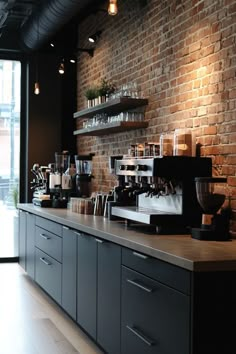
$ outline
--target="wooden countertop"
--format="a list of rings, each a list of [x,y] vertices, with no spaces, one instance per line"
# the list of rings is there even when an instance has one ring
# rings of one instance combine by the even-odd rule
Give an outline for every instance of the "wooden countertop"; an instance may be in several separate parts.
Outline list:
[[[69,227],[115,243],[120,245],[148,255],[153,257],[170,263],[191,271],[236,271],[236,239],[227,242],[211,241],[200,241],[191,238],[191,235],[161,235],[146,233],[140,230],[132,229],[128,228],[124,221],[110,221],[102,216],[84,215],[78,214],[66,209],[43,208],[35,206],[32,204],[18,204],[18,208],[23,210],[48,219]]]

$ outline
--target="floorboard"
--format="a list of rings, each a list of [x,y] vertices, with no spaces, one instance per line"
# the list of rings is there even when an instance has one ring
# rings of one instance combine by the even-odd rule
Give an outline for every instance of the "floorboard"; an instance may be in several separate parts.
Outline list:
[[[0,354],[103,354],[100,350],[76,324],[66,315],[64,311],[31,280],[17,263],[0,264]]]

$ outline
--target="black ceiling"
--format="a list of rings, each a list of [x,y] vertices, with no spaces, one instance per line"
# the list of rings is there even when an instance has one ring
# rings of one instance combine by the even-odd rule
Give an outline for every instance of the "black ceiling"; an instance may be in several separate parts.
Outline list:
[[[0,0],[0,50],[8,50],[33,51],[38,49],[41,47],[63,29],[70,24],[73,24],[74,19],[81,19],[96,7],[104,1],[102,0]]]

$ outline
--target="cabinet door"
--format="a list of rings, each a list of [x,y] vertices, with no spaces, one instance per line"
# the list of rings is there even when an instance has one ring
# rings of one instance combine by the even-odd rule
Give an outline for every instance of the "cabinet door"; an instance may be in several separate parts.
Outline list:
[[[98,278],[97,320],[97,341],[105,350],[109,354],[120,354],[120,299],[121,277],[121,247],[117,245],[99,239],[95,239],[98,245],[98,270],[97,274]]]
[[[77,273],[77,321],[79,325],[95,339],[96,339],[96,314],[97,308],[96,304],[97,290],[97,245],[93,237],[86,234],[80,233],[82,234],[77,233],[78,237],[78,250]]]
[[[34,279],[35,273],[35,215],[28,213],[26,213],[26,270],[29,276],[33,279]]]
[[[62,259],[62,306],[67,313],[76,321],[76,269],[77,261],[76,263],[77,251],[77,236],[75,231],[63,226],[63,236]]]
[[[122,348],[122,354],[190,354],[190,300],[188,296],[179,292],[137,272],[131,270],[123,266],[122,269],[122,336],[121,342]]]
[[[26,270],[26,212],[25,212],[21,210],[19,212],[19,263],[21,267],[25,270]]]

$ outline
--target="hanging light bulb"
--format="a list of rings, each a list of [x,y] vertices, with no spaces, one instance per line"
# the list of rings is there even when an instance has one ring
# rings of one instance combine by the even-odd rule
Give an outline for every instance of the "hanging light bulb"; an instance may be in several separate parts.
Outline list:
[[[117,0],[109,0],[108,13],[109,15],[113,16],[117,14],[118,13]]]
[[[34,87],[34,94],[36,95],[40,94],[40,91],[39,82],[35,82]]]
[[[63,59],[59,66],[59,69],[58,70],[59,74],[63,75],[65,71],[64,62],[64,61]]]
[[[36,66],[35,70],[36,74],[34,86],[34,93],[35,95],[39,95],[40,93],[40,88],[38,76],[39,76],[38,73],[39,69],[38,71],[38,64],[39,60],[38,55],[38,51],[36,54]],[[37,28],[37,39],[39,42],[39,19],[38,17]]]

